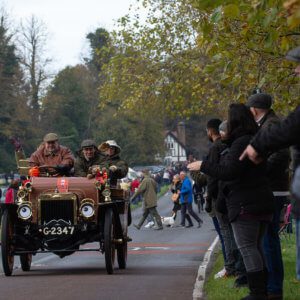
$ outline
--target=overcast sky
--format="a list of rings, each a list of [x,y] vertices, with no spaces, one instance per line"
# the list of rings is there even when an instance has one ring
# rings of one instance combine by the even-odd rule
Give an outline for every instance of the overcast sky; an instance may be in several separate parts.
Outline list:
[[[32,14],[44,22],[49,33],[49,41],[48,46],[49,52],[49,56],[54,59],[54,69],[58,70],[63,68],[67,65],[74,65],[80,62],[81,55],[87,48],[88,44],[85,37],[87,33],[92,32],[99,27],[103,27],[109,30],[113,29],[116,20],[120,17],[128,13],[130,4],[135,3],[135,0],[0,0],[0,2],[4,3],[4,7],[11,19],[18,23],[21,19],[28,19]]]

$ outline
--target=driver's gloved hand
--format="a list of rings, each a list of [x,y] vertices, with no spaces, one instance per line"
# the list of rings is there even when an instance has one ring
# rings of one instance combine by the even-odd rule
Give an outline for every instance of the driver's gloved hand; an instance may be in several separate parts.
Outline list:
[[[56,165],[55,168],[56,168],[58,172],[63,173],[65,174],[69,172],[70,169],[69,166],[65,165]]]
[[[109,168],[110,171],[114,172],[118,169],[117,166],[113,165],[112,164]]]

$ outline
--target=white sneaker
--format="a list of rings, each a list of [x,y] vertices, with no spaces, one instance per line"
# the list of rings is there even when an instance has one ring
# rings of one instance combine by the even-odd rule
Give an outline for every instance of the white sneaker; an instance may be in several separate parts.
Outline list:
[[[222,278],[223,277],[226,275],[226,271],[224,267],[223,269],[216,274],[214,275],[214,279]]]
[[[152,221],[148,222],[144,227],[146,228],[150,228],[154,226],[154,222]]]

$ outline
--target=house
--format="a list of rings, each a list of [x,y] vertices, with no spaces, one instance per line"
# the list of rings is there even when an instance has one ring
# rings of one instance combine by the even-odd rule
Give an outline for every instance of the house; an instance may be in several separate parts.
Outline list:
[[[167,131],[166,130],[165,135],[166,155],[164,160],[166,164],[171,164],[169,163],[175,162],[186,161],[187,159],[185,135],[185,123],[183,122],[179,122],[177,126],[177,130],[175,131]]]

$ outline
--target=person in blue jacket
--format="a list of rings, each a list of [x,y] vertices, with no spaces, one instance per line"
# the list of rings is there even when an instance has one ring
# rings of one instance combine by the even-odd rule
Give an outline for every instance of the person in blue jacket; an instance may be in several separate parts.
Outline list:
[[[181,171],[183,172],[180,172],[180,180],[182,181],[182,185],[180,191],[180,199],[179,201],[181,205],[181,226],[184,227],[185,225],[186,211],[188,210],[189,215],[193,217],[198,223],[198,228],[200,228],[203,222],[200,218],[194,211],[192,207],[193,199],[193,193],[192,184],[190,180],[186,175],[186,172]],[[193,225],[192,221],[185,227],[192,227]]]

